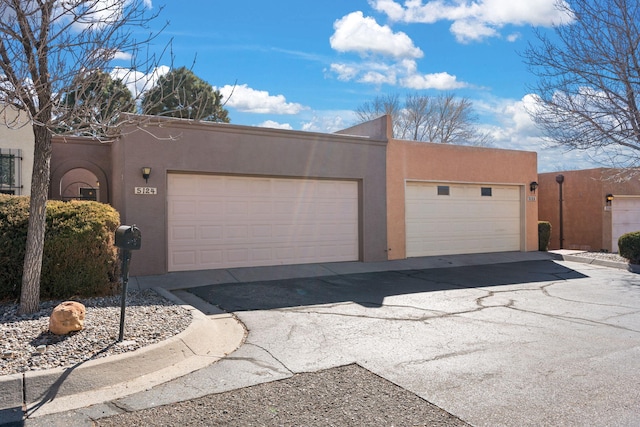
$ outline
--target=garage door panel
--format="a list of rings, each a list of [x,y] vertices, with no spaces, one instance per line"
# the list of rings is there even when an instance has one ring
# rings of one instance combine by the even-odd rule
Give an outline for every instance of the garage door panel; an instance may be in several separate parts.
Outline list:
[[[359,252],[358,240],[358,184],[352,181],[338,181],[170,174],[168,181],[169,271],[233,267],[357,260]]]
[[[223,232],[222,227],[218,226],[203,225],[198,228],[200,237],[203,241],[212,240],[220,240],[223,236]]]
[[[206,265],[218,263],[222,260],[222,251],[218,250],[201,250],[197,253],[199,253],[200,259],[200,263]]]
[[[230,215],[237,216],[235,215],[248,216],[249,214],[249,205],[248,201],[244,201],[228,200],[223,204],[224,208],[225,214]]]
[[[198,210],[198,206],[196,202],[192,200],[176,200],[171,207],[171,215],[178,216],[182,215],[187,216],[191,216],[195,214]]]
[[[258,216],[263,215],[261,216],[270,215],[273,213],[273,204],[266,200],[259,200],[255,201],[251,201],[249,207],[249,212],[251,215]]]
[[[521,208],[519,186],[486,186],[471,184],[426,183],[408,182],[406,186],[406,249],[408,257],[468,253],[475,253],[520,250]],[[438,195],[438,186],[449,188],[449,195]],[[482,196],[481,187],[490,188],[490,196]]]
[[[197,226],[175,226],[171,231],[171,238],[175,240],[186,240],[190,241],[196,238],[197,234],[196,229],[197,231]]]
[[[176,250],[171,254],[172,258],[172,262],[176,265],[191,265],[195,263],[197,254],[195,250]]]

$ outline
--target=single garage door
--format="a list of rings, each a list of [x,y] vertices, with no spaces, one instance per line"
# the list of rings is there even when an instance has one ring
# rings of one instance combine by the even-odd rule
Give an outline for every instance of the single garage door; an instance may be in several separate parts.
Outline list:
[[[508,251],[519,251],[521,247],[521,205],[520,188],[516,186],[408,182],[406,186],[406,249],[408,257]]]
[[[353,181],[344,181],[180,174],[168,174],[168,271],[176,271],[326,262],[359,260],[358,217],[358,183]]]
[[[628,196],[618,196],[616,195],[612,202],[612,248],[614,252],[618,252],[618,240],[621,235],[630,232],[640,231],[640,197]]]

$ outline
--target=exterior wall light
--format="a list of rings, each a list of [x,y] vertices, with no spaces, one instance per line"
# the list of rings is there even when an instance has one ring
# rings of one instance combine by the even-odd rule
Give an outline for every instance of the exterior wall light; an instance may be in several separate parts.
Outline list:
[[[145,182],[148,182],[148,180],[150,176],[151,171],[151,167],[142,167],[142,176],[144,180],[145,178]]]
[[[605,202],[606,206],[610,207],[614,198],[615,197],[611,194],[607,194],[605,197]]]
[[[534,181],[530,183],[530,192],[535,193],[537,188],[538,188],[539,184],[535,181]]]

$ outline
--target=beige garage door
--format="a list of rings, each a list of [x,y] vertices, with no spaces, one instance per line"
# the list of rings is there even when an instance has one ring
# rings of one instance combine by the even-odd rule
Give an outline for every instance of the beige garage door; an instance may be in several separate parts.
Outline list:
[[[618,252],[618,240],[621,235],[630,232],[640,231],[640,197],[628,196],[615,196],[612,202],[612,235],[613,239],[612,244],[612,249],[614,252]]]
[[[406,249],[408,257],[454,254],[512,251],[519,251],[521,247],[521,209],[520,188],[516,186],[448,184],[408,182],[406,186]]]
[[[181,174],[168,174],[168,270],[173,271],[344,261],[357,260],[359,255],[358,236],[358,182],[347,181],[310,180]]]

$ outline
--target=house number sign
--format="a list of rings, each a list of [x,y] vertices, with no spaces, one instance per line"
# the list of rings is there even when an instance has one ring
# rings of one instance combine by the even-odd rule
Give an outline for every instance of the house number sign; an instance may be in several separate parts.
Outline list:
[[[135,187],[134,190],[134,194],[139,195],[156,195],[157,193],[157,188],[155,187]]]

